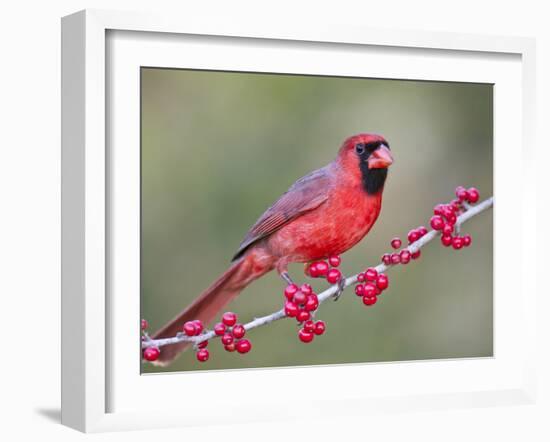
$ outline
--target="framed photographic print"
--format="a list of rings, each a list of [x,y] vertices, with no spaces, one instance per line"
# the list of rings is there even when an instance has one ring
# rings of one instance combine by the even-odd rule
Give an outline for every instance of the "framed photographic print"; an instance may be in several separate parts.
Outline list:
[[[63,18],[63,329],[62,422],[85,432],[207,424],[214,417],[218,423],[283,419],[306,415],[361,414],[371,410],[476,406],[531,402],[534,388],[532,360],[536,288],[526,266],[502,258],[501,244],[526,265],[533,231],[530,203],[535,196],[524,191],[535,154],[529,130],[534,110],[534,42],[528,39],[415,32],[390,32],[361,27],[301,28],[238,23],[224,24],[102,11],[85,11]],[[508,241],[509,230],[517,231],[518,241]]]

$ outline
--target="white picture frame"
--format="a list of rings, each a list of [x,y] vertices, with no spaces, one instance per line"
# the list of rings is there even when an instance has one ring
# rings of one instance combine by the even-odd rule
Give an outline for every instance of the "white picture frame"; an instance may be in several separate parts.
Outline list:
[[[170,406],[169,391],[182,386],[177,376],[192,377],[196,388],[223,388],[229,381],[242,383],[245,376],[251,391],[272,384],[271,401],[233,399],[231,404],[245,411],[239,416],[229,414],[227,422],[294,418],[291,404],[279,402],[277,396],[277,379],[304,376],[304,368],[261,370],[223,373],[147,376],[143,384],[129,383],[116,394],[128,396],[119,403],[136,406],[113,406],[111,392],[123,382],[116,370],[133,363],[125,351],[113,353],[112,339],[119,339],[113,323],[123,324],[113,311],[109,292],[112,288],[113,271],[110,244],[118,232],[111,216],[119,199],[112,193],[110,167],[117,167],[109,151],[112,134],[107,132],[106,123],[114,116],[108,106],[109,83],[117,74],[106,68],[121,52],[109,50],[108,35],[139,32],[143,43],[131,42],[130,55],[135,54],[135,44],[144,44],[148,37],[170,36],[174,39],[188,35],[237,40],[283,42],[286,47],[305,44],[376,48],[381,54],[393,47],[405,51],[428,50],[435,61],[416,68],[437,70],[437,57],[471,54],[470,63],[481,63],[492,54],[515,57],[519,71],[510,81],[519,81],[518,105],[507,124],[514,124],[522,151],[524,187],[512,195],[498,184],[499,171],[510,166],[505,160],[496,165],[498,210],[496,214],[520,226],[521,240],[514,245],[521,260],[521,296],[516,296],[516,311],[519,307],[524,314],[513,324],[496,321],[496,329],[511,335],[521,333],[523,345],[520,354],[511,342],[508,349],[485,364],[470,360],[449,361],[443,366],[407,363],[314,367],[318,376],[346,379],[368,370],[382,376],[382,372],[404,379],[419,378],[419,389],[405,391],[398,382],[390,391],[387,386],[367,392],[358,387],[350,396],[329,388],[326,397],[312,395],[307,412],[319,416],[325,413],[362,414],[373,408],[392,410],[493,405],[505,403],[532,403],[535,395],[535,352],[536,280],[527,277],[529,256],[534,256],[534,211],[536,194],[528,183],[535,179],[531,172],[537,155],[533,141],[535,82],[535,48],[533,40],[527,38],[380,30],[357,26],[322,27],[261,23],[219,23],[187,17],[168,17],[108,11],[87,10],[62,18],[62,395],[62,423],[85,432],[208,424],[213,417],[223,423],[223,416],[206,415],[199,398],[193,410]],[[445,371],[444,378],[458,372],[467,373],[465,382],[450,378],[425,391],[422,383],[439,371]],[[138,405],[131,391],[147,396],[158,390],[164,395],[166,406],[145,399]],[[521,214],[508,211],[507,198],[521,200]],[[495,271],[495,290],[506,296]],[[322,406],[328,401],[338,401],[337,411]],[[499,381],[485,388],[483,383],[489,376]],[[454,78],[474,81],[464,73],[456,72]],[[505,360],[497,377],[493,371],[500,360]],[[139,57],[130,56],[125,61],[139,65]],[[504,141],[495,133],[495,149]],[[133,316],[128,322],[131,333],[135,331]],[[479,383],[469,382],[479,373]],[[499,111],[497,94],[494,113]],[[127,380],[137,380],[134,372]],[[155,47],[155,55],[164,52]]]

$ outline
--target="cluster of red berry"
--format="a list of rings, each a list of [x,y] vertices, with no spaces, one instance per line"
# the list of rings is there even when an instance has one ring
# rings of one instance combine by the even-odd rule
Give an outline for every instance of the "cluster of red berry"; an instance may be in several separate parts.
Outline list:
[[[198,320],[191,321],[187,321],[183,326],[183,333],[187,336],[199,336],[203,332],[204,328],[202,321]],[[203,362],[207,361],[209,357],[209,352],[207,348],[208,343],[207,339],[197,344],[197,348],[196,357],[198,361]]]
[[[222,321],[214,325],[214,332],[216,335],[221,337],[221,341],[226,351],[231,352],[237,351],[238,353],[243,354],[248,353],[252,347],[251,343],[248,339],[244,339],[246,332],[246,330],[243,324],[237,323],[237,315],[232,312],[225,312],[222,316]]]
[[[329,257],[327,261],[317,261],[310,264],[306,268],[306,275],[315,278],[325,278],[330,284],[334,284],[339,282],[342,277],[342,272],[336,267],[339,267],[341,263],[341,259],[339,255],[335,255]]]
[[[298,336],[301,341],[305,343],[311,342],[315,335],[321,335],[325,332],[326,326],[323,321],[312,321],[312,313],[319,307],[319,301],[317,296],[309,284],[303,284],[300,288],[295,284],[289,284],[284,291],[285,300],[284,310],[286,317],[294,317],[303,326],[299,331]]]
[[[434,215],[430,220],[430,224],[433,229],[441,232],[441,243],[445,246],[451,246],[457,250],[470,245],[472,241],[471,235],[459,236],[456,232],[456,224],[458,216],[467,209],[467,204],[479,202],[479,191],[473,187],[466,189],[460,185],[455,192],[457,198],[446,204],[439,204],[434,207]],[[388,284],[388,280],[385,274],[378,274],[375,268],[370,268],[357,276],[358,283],[355,288],[355,293],[362,298],[365,305],[375,305],[377,297]],[[407,264],[412,260],[418,259],[421,254],[420,250],[412,252],[406,248],[396,251],[402,247],[402,240],[395,236],[390,243],[395,252],[384,254],[381,259],[385,265]],[[409,245],[417,241],[429,232],[423,225],[409,231],[407,237]]]
[[[461,214],[465,209],[464,203],[476,203],[479,199],[479,191],[474,187],[467,189],[461,186],[456,188],[455,194],[458,197],[447,204],[439,204],[434,207],[434,214],[430,220],[430,224],[433,229],[437,231],[441,231],[441,243],[446,247],[452,246],[456,251],[464,247],[468,247],[471,243],[472,239],[470,235],[459,236],[456,232],[455,224],[457,220],[457,216]]]
[[[437,204],[434,208],[434,215],[430,220],[430,226],[437,231],[441,231],[441,243],[446,247],[451,246],[457,250],[470,245],[472,241],[471,235],[459,236],[456,232],[456,227],[457,217],[467,209],[467,203],[476,203],[479,199],[479,191],[473,187],[467,189],[459,185],[455,192],[457,198],[446,204]],[[418,259],[421,253],[419,249],[413,253],[406,249],[404,249],[398,252],[386,253],[380,258],[385,265],[407,264],[412,260]],[[407,238],[409,245],[415,242],[428,233],[428,231],[425,226],[420,226],[408,232]],[[400,238],[396,237],[391,240],[391,244],[392,248],[397,250],[402,246],[402,242]]]
[[[201,320],[192,320],[194,321],[189,321],[183,324],[183,331],[186,336],[197,336],[201,334],[204,329],[204,326]]]
[[[415,260],[419,258],[421,254],[420,249],[413,253],[406,249],[404,249],[399,252],[385,253],[381,259],[385,265],[408,264],[411,260]],[[407,236],[409,246],[410,245],[428,233],[428,230],[423,226],[410,230]],[[401,239],[396,237],[392,239],[390,243],[393,249],[398,249],[401,247],[402,243]]]
[[[237,351],[242,354],[247,353],[251,350],[252,346],[248,339],[243,339],[246,333],[244,325],[237,323],[237,315],[232,312],[225,312],[222,317],[222,321],[218,323],[214,326],[214,334],[221,337],[221,341],[226,351],[231,352]],[[204,332],[204,326],[201,320],[187,321],[183,326],[183,333],[188,337],[199,336]],[[199,362],[206,362],[209,358],[210,354],[207,348],[209,341],[208,339],[196,344],[196,357]],[[160,355],[160,349],[157,347],[148,347],[143,350],[143,358],[148,361],[152,362],[157,360]],[[144,332],[148,326],[147,321],[143,318],[141,322],[141,327]],[[142,339],[147,339],[145,333]]]
[[[160,355],[160,351],[158,347],[148,347],[143,350],[143,359],[144,359],[150,362],[156,361]],[[142,336],[142,340],[148,339],[145,333],[145,331],[148,327],[148,321],[145,319],[141,319],[141,327],[143,334]]]
[[[312,313],[319,307],[319,301],[317,296],[309,284],[303,284],[300,288],[295,284],[290,284],[285,288],[284,295],[286,299],[284,310],[286,317],[295,317],[302,326],[297,334],[301,342],[307,343],[312,342],[316,335],[322,335],[326,329],[326,324],[322,321],[312,321]],[[341,263],[341,256],[335,255],[325,260],[316,261],[306,266],[305,270],[305,274],[313,278],[324,278],[329,284],[337,284],[342,278],[342,273],[338,268]]]
[[[380,273],[374,268],[370,268],[358,274],[357,279],[358,283],[355,287],[355,292],[357,296],[362,297],[363,303],[367,306],[372,306],[377,302],[377,298],[389,285],[389,280],[386,274]]]
[[[243,339],[246,333],[246,330],[243,324],[237,323],[237,315],[232,312],[225,312],[222,316],[222,320],[214,326],[214,334],[220,337],[225,350],[229,352],[237,351],[242,354],[247,353],[251,350],[252,346],[248,339]],[[183,327],[184,333],[188,336],[197,336],[201,334],[203,330],[202,322],[198,320],[186,322]],[[210,354],[207,348],[209,340],[205,340],[196,345],[197,350],[196,357],[199,362],[206,362],[209,358]]]

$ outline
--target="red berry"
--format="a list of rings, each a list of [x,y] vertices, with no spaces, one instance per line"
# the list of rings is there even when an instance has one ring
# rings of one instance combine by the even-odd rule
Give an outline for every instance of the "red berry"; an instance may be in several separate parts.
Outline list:
[[[310,319],[311,318],[311,314],[307,311],[305,310],[301,310],[297,313],[296,317],[297,321],[301,323],[306,321]]]
[[[420,257],[421,253],[421,251],[419,250],[411,254],[411,258],[414,260],[418,259]]]
[[[378,273],[376,269],[374,268],[368,268],[365,273],[365,277],[367,281],[375,281],[378,275]]]
[[[312,289],[311,285],[307,284],[304,284],[300,287],[300,291],[307,296],[313,293],[313,289]]]
[[[297,293],[299,289],[297,285],[295,284],[289,284],[285,289],[284,294],[285,296],[289,301],[293,299],[293,296]]]
[[[204,327],[202,321],[198,320],[196,320],[192,322],[194,322],[196,327],[196,331],[195,334],[198,335],[203,331]]]
[[[294,317],[297,315],[298,311],[298,306],[293,302],[289,301],[285,303],[284,311],[285,309],[285,315],[289,317]]]
[[[303,327],[305,331],[310,332],[314,332],[315,328],[315,323],[311,320],[309,320],[305,322]]]
[[[225,312],[222,317],[222,321],[225,325],[230,327],[234,325],[236,325],[235,324],[237,320],[237,316],[235,313],[231,312]]]
[[[401,264],[407,264],[410,262],[411,258],[411,254],[409,250],[408,250],[405,249],[400,252],[400,260]]]
[[[359,284],[355,286],[355,294],[358,296],[363,296],[364,294],[364,290],[365,286],[361,284]]]
[[[299,291],[294,295],[293,302],[298,305],[303,304],[305,303],[307,298],[305,294],[303,292]]]
[[[201,342],[196,346],[200,349],[206,348],[208,345],[209,340],[205,340]]]
[[[300,330],[298,334],[299,338],[302,342],[307,343],[311,342],[314,338],[314,333],[303,330],[305,329],[300,329]]]
[[[334,255],[329,257],[329,262],[330,266],[334,267],[338,267],[341,263],[341,257],[338,255]]]
[[[378,293],[377,291],[377,287],[374,284],[370,283],[369,284],[365,284],[363,291],[363,296],[369,298],[376,297]]]
[[[389,280],[386,274],[380,274],[377,279],[376,284],[377,287],[381,290],[385,290],[389,285]]]
[[[458,186],[455,191],[455,193],[458,199],[462,201],[463,201],[467,198],[468,194],[468,193],[464,187],[460,186]]]
[[[197,326],[194,321],[189,321],[185,323],[184,324],[183,329],[184,333],[188,336],[193,336],[197,334]]]
[[[456,224],[457,219],[456,215],[453,213],[452,213],[447,216],[446,217],[448,223],[454,226],[455,222]]]
[[[222,336],[221,340],[224,345],[228,345],[234,342],[234,338],[232,334],[228,333],[226,333]]]
[[[326,328],[324,321],[317,321],[315,324],[314,333],[317,335],[321,335],[325,332]]]
[[[392,253],[391,256],[391,263],[394,264],[399,264],[400,262],[400,255],[396,253]]]
[[[233,341],[232,343],[225,345],[224,344],[224,349],[229,352],[231,352],[235,351],[236,347],[235,343]]]
[[[443,220],[442,216],[438,215],[435,215],[431,218],[430,223],[431,227],[435,230],[441,230],[445,224],[444,220]]]
[[[365,273],[359,273],[357,276],[357,281],[360,282],[364,282],[365,280]]]
[[[246,333],[245,327],[241,324],[235,324],[237,325],[233,326],[232,333],[235,338],[239,339],[243,337]]]
[[[471,203],[476,203],[479,199],[479,191],[474,187],[472,187],[467,190],[467,200]]]
[[[247,339],[240,339],[236,344],[236,349],[239,353],[243,354],[247,353],[251,350],[252,346],[249,340]]]
[[[465,235],[463,238],[463,245],[466,247],[470,246],[472,241],[472,239],[470,235]]]
[[[399,249],[401,247],[402,243],[400,239],[396,237],[391,240],[391,244],[392,248],[397,249]]]
[[[454,211],[452,208],[452,207],[446,205],[442,210],[442,217],[443,215],[446,219],[447,218],[454,215]]]
[[[309,312],[316,310],[318,308],[319,304],[318,298],[316,294],[312,294],[307,297],[307,299],[305,305],[304,304],[304,309]]]
[[[320,276],[325,276],[329,269],[329,266],[326,261],[319,261],[317,264],[317,270]]]
[[[316,278],[320,276],[320,275],[317,269],[317,263],[312,263],[307,267],[306,274],[313,278]]]
[[[338,269],[334,268],[330,270],[327,275],[327,280],[330,284],[334,284],[340,281],[340,280],[342,276],[341,272]]]
[[[441,238],[441,242],[443,246],[447,247],[451,245],[452,241],[452,237],[449,235],[443,235]]]
[[[366,306],[370,306],[375,304],[377,302],[377,298],[375,297],[365,297],[367,296],[363,297],[363,302]]]
[[[148,361],[153,362],[151,361],[156,361],[159,357],[160,356],[160,352],[159,348],[155,347],[147,347],[143,352],[143,358]]]
[[[206,362],[209,358],[209,351],[206,349],[200,349],[196,354],[197,360],[200,362]]]
[[[444,235],[452,235],[454,228],[451,224],[447,223],[443,226],[442,233]]]
[[[311,264],[309,268],[309,275],[314,278],[317,277],[326,275],[329,269],[329,265],[324,261],[319,261]]]
[[[145,319],[141,319],[141,329],[144,330],[148,328],[148,321]]]
[[[428,232],[427,228],[425,226],[421,226],[417,228],[417,232],[419,233],[420,237],[421,237],[427,234]]]
[[[461,249],[463,246],[463,241],[462,237],[457,236],[453,238],[452,239],[452,247],[457,250]]]
[[[434,211],[434,215],[441,215],[443,214],[443,210],[445,207],[445,205],[441,204],[437,204],[434,208],[433,213]]]
[[[386,265],[390,265],[391,263],[391,255],[389,253],[385,253],[382,257],[382,262]]]
[[[421,236],[419,231],[415,229],[412,230],[408,232],[407,238],[410,244],[418,240],[420,237]]]
[[[217,323],[214,327],[214,331],[217,336],[221,336],[225,333],[226,329],[226,325],[222,323]]]

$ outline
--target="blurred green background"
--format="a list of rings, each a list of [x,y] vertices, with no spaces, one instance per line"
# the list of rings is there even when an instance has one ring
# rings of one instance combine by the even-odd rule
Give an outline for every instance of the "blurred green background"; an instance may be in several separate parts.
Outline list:
[[[142,221],[141,316],[150,322],[150,331],[156,330],[195,298],[226,269],[242,238],[260,214],[299,177],[330,162],[345,137],[358,132],[382,133],[390,143],[395,160],[386,183],[381,217],[366,238],[343,256],[342,272],[349,275],[379,262],[381,254],[390,249],[389,240],[396,235],[405,240],[408,230],[428,222],[434,204],[451,200],[456,185],[477,186],[483,199],[493,193],[492,114],[492,85],[477,84],[216,72],[142,68]],[[210,361],[198,364],[192,351],[185,352],[173,365],[165,368],[142,365],[143,372],[195,370],[491,356],[493,349],[492,257],[493,245],[492,212],[487,212],[465,225],[464,231],[474,236],[471,248],[456,252],[434,242],[424,249],[420,260],[390,271],[390,287],[375,306],[367,309],[349,288],[339,301],[323,303],[317,317],[327,322],[327,332],[309,345],[298,341],[296,321],[282,320],[248,334],[254,349],[246,355],[225,352],[218,341],[210,343]],[[249,286],[227,309],[237,312],[242,322],[281,308],[283,282],[274,271]],[[303,265],[297,263],[289,269],[296,280],[303,281]],[[318,290],[327,285],[314,280],[313,284]]]

